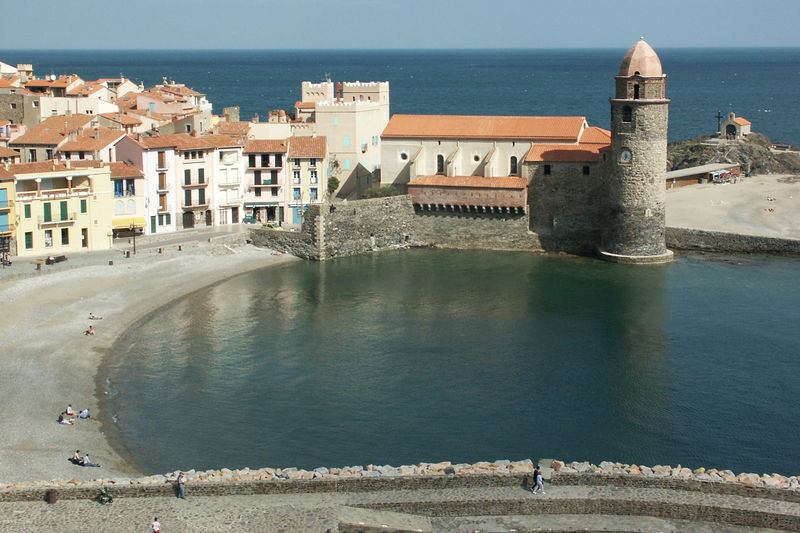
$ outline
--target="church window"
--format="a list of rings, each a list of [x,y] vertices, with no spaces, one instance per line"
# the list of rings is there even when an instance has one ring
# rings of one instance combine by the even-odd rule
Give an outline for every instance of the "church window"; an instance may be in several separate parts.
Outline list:
[[[513,175],[517,174],[518,171],[517,166],[517,157],[513,155],[510,159],[510,174]]]
[[[476,155],[473,156],[474,163],[475,162],[479,162],[480,160],[480,156],[476,154]]]
[[[408,154],[404,152],[401,152],[400,155],[400,159],[404,161],[406,161],[408,158]]]
[[[640,88],[639,84],[634,84],[633,89],[634,90],[633,99],[639,99],[640,97]]]
[[[624,106],[622,112],[622,121],[625,122],[631,122],[632,120],[632,108],[629,106]]]
[[[552,171],[551,165],[547,164],[545,164],[544,167],[543,172],[544,170],[544,175],[551,175],[551,171]]]
[[[437,173],[442,174],[440,173],[444,173],[444,160],[443,155],[439,154],[441,155],[437,155]]]
[[[588,165],[584,165],[586,166],[583,166],[582,171],[583,175],[590,175],[590,168]]]

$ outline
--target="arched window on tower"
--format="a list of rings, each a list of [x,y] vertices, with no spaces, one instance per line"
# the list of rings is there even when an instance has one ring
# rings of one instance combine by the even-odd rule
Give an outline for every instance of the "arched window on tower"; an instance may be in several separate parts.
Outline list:
[[[439,154],[441,155],[437,155],[437,174],[443,174],[444,172],[444,159],[443,155]]]
[[[518,161],[516,156],[511,156],[510,161],[510,174],[512,175],[516,175],[518,171],[517,167],[518,165]]]
[[[634,84],[633,88],[634,90],[633,99],[639,99],[640,97],[640,85],[638,84]]]
[[[622,121],[625,122],[631,122],[632,120],[632,108],[629,106],[624,106],[622,112]]]

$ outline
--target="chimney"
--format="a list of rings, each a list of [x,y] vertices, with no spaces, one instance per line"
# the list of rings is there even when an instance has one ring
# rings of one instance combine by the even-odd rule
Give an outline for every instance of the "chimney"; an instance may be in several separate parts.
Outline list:
[[[94,130],[94,137],[95,139],[99,139],[100,135],[99,134],[99,128],[96,127]]]
[[[68,132],[68,140],[69,142],[73,142],[76,141],[77,136],[77,132],[74,130],[72,130]]]
[[[71,109],[67,109],[65,113],[65,116],[69,116],[68,117],[72,115],[72,113]]]

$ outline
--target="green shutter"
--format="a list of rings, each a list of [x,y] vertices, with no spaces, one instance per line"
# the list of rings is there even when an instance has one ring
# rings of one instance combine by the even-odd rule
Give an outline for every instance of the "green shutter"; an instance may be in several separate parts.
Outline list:
[[[205,189],[203,188],[198,190],[198,205],[204,205],[205,203]]]
[[[44,222],[51,222],[52,218],[51,211],[51,203],[47,202],[43,204],[44,212]]]
[[[33,237],[32,232],[26,232],[25,235],[25,249],[29,249],[33,248]]]
[[[60,220],[64,221],[68,220],[67,207],[67,201],[61,201],[60,204]]]
[[[190,169],[186,169],[184,172],[184,181],[185,185],[190,185],[191,181],[191,171]]]
[[[198,182],[200,183],[204,183],[204,168],[199,168],[198,171]]]
[[[87,203],[86,199],[81,199],[80,207],[81,213],[86,213],[87,211]]]
[[[187,206],[191,206],[191,190],[186,190],[185,193],[185,198],[184,205]]]
[[[31,217],[31,205],[29,204],[25,204],[24,207],[24,218],[26,219],[30,219]]]

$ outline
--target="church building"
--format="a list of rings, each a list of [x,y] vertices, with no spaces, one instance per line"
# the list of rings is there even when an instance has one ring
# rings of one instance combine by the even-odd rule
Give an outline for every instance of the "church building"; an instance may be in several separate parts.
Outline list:
[[[664,235],[668,100],[665,94],[665,79],[657,53],[642,39],[625,54],[616,78],[616,95],[611,100],[611,130],[589,125],[585,117],[393,115],[381,137],[381,185],[393,185],[410,193],[416,211],[466,217],[527,218],[529,231],[535,233],[545,250],[598,254],[603,258],[614,262],[647,263],[671,261],[672,253],[666,249]]]

